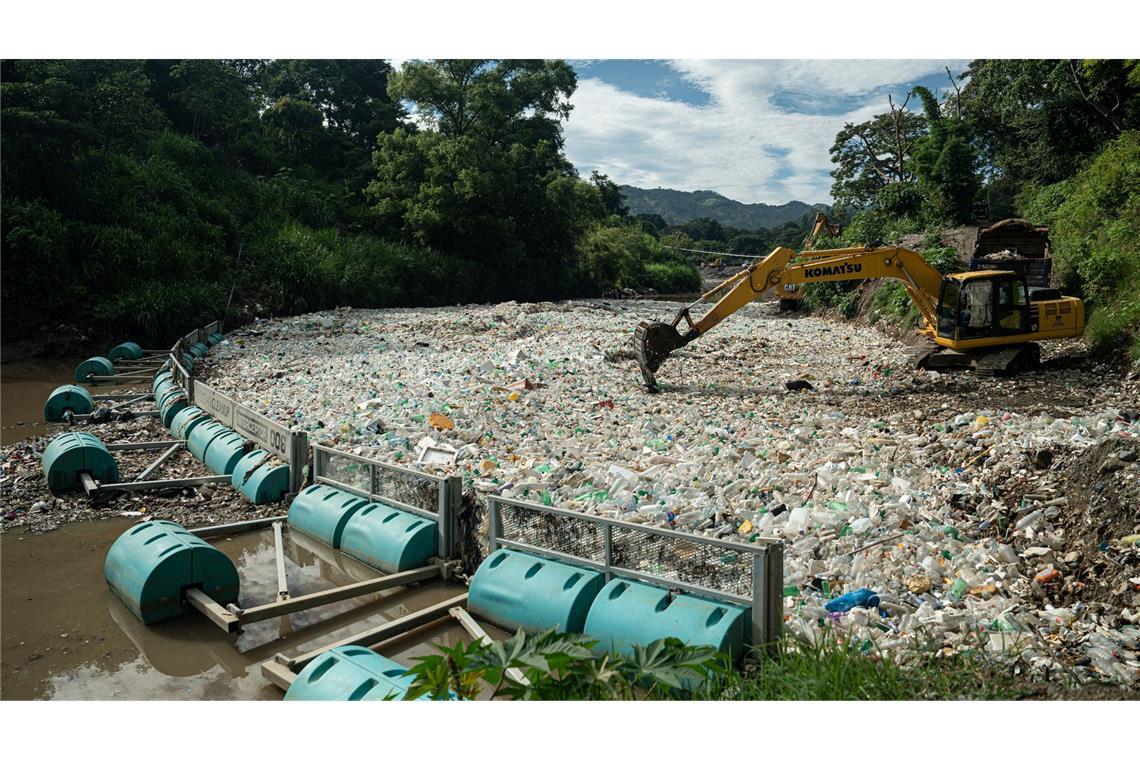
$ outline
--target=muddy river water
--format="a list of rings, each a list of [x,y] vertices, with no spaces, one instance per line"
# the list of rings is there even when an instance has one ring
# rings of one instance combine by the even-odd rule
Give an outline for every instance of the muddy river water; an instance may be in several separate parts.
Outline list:
[[[389,590],[246,626],[241,635],[227,634],[195,612],[150,626],[144,626],[105,585],[102,565],[111,543],[134,522],[126,519],[73,523],[39,536],[11,530],[0,537],[2,645],[0,649],[0,699],[200,699],[223,700],[281,699],[283,693],[261,675],[259,663],[280,651],[294,656],[462,593],[463,588],[433,580],[414,588]],[[305,538],[285,532],[286,567],[290,593],[298,595],[377,576],[377,572]],[[235,561],[241,580],[241,607],[274,600],[277,588],[272,529],[213,540],[213,544]],[[418,656],[436,653],[436,645],[471,641],[461,627],[448,619],[390,641],[375,650],[409,667]]]

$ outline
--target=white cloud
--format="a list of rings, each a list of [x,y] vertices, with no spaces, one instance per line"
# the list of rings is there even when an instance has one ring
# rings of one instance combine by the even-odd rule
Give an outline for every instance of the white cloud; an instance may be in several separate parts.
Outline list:
[[[584,72],[572,101],[574,109],[566,128],[566,153],[584,175],[597,168],[619,183],[686,190],[711,189],[742,202],[782,203],[794,199],[813,202],[829,200],[831,162],[828,151],[844,121],[862,121],[886,109],[886,91],[903,96],[908,85],[921,77],[941,72],[946,64],[959,71],[965,62],[790,60],[708,61],[684,60],[670,63],[684,78],[710,95],[707,106],[633,95]],[[782,91],[819,96],[844,104],[843,113],[809,114],[779,109],[771,100]]]

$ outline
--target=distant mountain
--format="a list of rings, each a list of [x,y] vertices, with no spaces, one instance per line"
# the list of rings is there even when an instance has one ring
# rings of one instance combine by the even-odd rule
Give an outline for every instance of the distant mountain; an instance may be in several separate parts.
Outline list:
[[[712,191],[680,191],[669,189],[645,189],[622,185],[620,189],[631,214],[654,213],[661,215],[669,224],[679,224],[701,217],[714,219],[724,225],[747,230],[776,227],[790,221],[797,221],[806,214],[813,213],[817,210],[830,210],[826,204],[809,204],[799,201],[793,201],[780,205],[770,205],[762,203],[746,204],[728,198]]]

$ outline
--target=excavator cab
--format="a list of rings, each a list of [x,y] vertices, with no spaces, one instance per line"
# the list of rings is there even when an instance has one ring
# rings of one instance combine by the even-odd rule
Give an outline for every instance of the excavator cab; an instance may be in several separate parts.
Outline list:
[[[943,279],[938,306],[937,336],[953,342],[1004,337],[1036,332],[1037,327],[1032,318],[1029,291],[1024,276],[1011,272],[986,270],[949,276]]]

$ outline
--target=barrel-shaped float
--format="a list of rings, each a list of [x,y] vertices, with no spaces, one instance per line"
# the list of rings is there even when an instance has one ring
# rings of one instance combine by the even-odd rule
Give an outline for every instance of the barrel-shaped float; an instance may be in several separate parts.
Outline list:
[[[288,491],[289,485],[289,468],[285,465],[273,465],[270,454],[262,449],[256,449],[242,456],[233,469],[231,477],[231,485],[256,505],[273,503],[281,500]]]
[[[615,577],[597,594],[585,622],[584,634],[599,641],[598,651],[631,654],[633,645],[644,646],[661,638],[674,637],[691,646],[711,646],[734,658],[742,654],[747,645],[750,631],[750,608],[686,594],[674,594],[662,587]]]
[[[203,358],[208,352],[209,348],[205,343],[199,342],[192,345],[189,349],[189,353],[198,359]]]
[[[108,353],[108,358],[113,361],[128,360],[138,360],[142,358],[144,354],[143,349],[136,343],[127,341],[112,347]]]
[[[210,415],[197,406],[187,406],[177,413],[171,422],[170,429],[173,435],[180,440],[185,440],[197,425],[211,420]]]
[[[207,337],[206,343],[211,347],[212,347],[220,343],[224,340],[224,335],[220,332],[215,332]]]
[[[400,572],[425,566],[437,550],[437,527],[434,522],[381,503],[371,503],[351,515],[341,538],[340,548],[344,553],[369,565],[388,573]]]
[[[414,680],[403,666],[364,647],[350,645],[338,647],[322,654],[311,661],[297,676],[286,693],[284,699],[291,700],[355,701],[397,699],[403,698]]]
[[[245,453],[246,440],[238,433],[229,431],[213,438],[206,449],[204,463],[210,470],[219,475],[232,475],[235,467]]]
[[[293,500],[288,513],[288,522],[291,528],[311,536],[335,549],[340,549],[342,536],[346,526],[353,514],[367,505],[367,500],[349,493],[323,485],[314,484],[304,489]]]
[[[183,368],[188,372],[192,371],[197,361],[197,357],[188,352],[183,352],[180,357],[180,360]]]
[[[533,632],[554,628],[561,632],[582,632],[590,606],[604,584],[604,576],[599,572],[507,549],[500,549],[489,556],[479,567],[470,583],[468,605],[471,611],[508,630],[521,629]]]
[[[172,371],[167,368],[156,373],[152,382],[152,393],[157,394],[160,387],[164,382],[168,382],[173,383],[173,376]]]
[[[157,403],[164,395],[173,389],[179,389],[179,386],[174,383],[173,379],[168,377],[152,383],[152,392]]]
[[[181,388],[171,388],[158,401],[160,416],[161,421],[164,427],[171,427],[174,417],[180,412],[187,407],[189,402],[185,393]]]
[[[94,410],[94,404],[91,394],[79,385],[62,385],[51,392],[45,403],[44,412],[44,419],[48,422],[58,422],[63,420],[65,413],[69,412],[73,414],[89,414]]]
[[[186,588],[197,587],[222,606],[237,602],[239,590],[238,573],[232,561],[217,549],[172,521],[152,521],[131,527],[117,539],[109,551],[104,566],[105,578],[111,589],[144,624],[151,624],[183,613],[183,595]]]
[[[228,432],[233,432],[227,427],[213,420],[209,420],[194,427],[190,432],[187,438],[187,448],[194,457],[200,461],[204,462],[209,445],[216,437]]]
[[[106,382],[111,382],[111,380],[105,379],[90,379],[91,375],[101,376],[104,378],[115,374],[114,364],[110,360],[104,357],[96,356],[88,359],[80,363],[76,369],[75,374],[75,379],[77,383],[83,383],[94,384]]]
[[[82,488],[80,474],[85,472],[101,483],[115,483],[119,481],[119,472],[117,464],[107,447],[96,437],[86,433],[68,432],[56,437],[45,449],[41,464],[49,488],[54,494]]]

